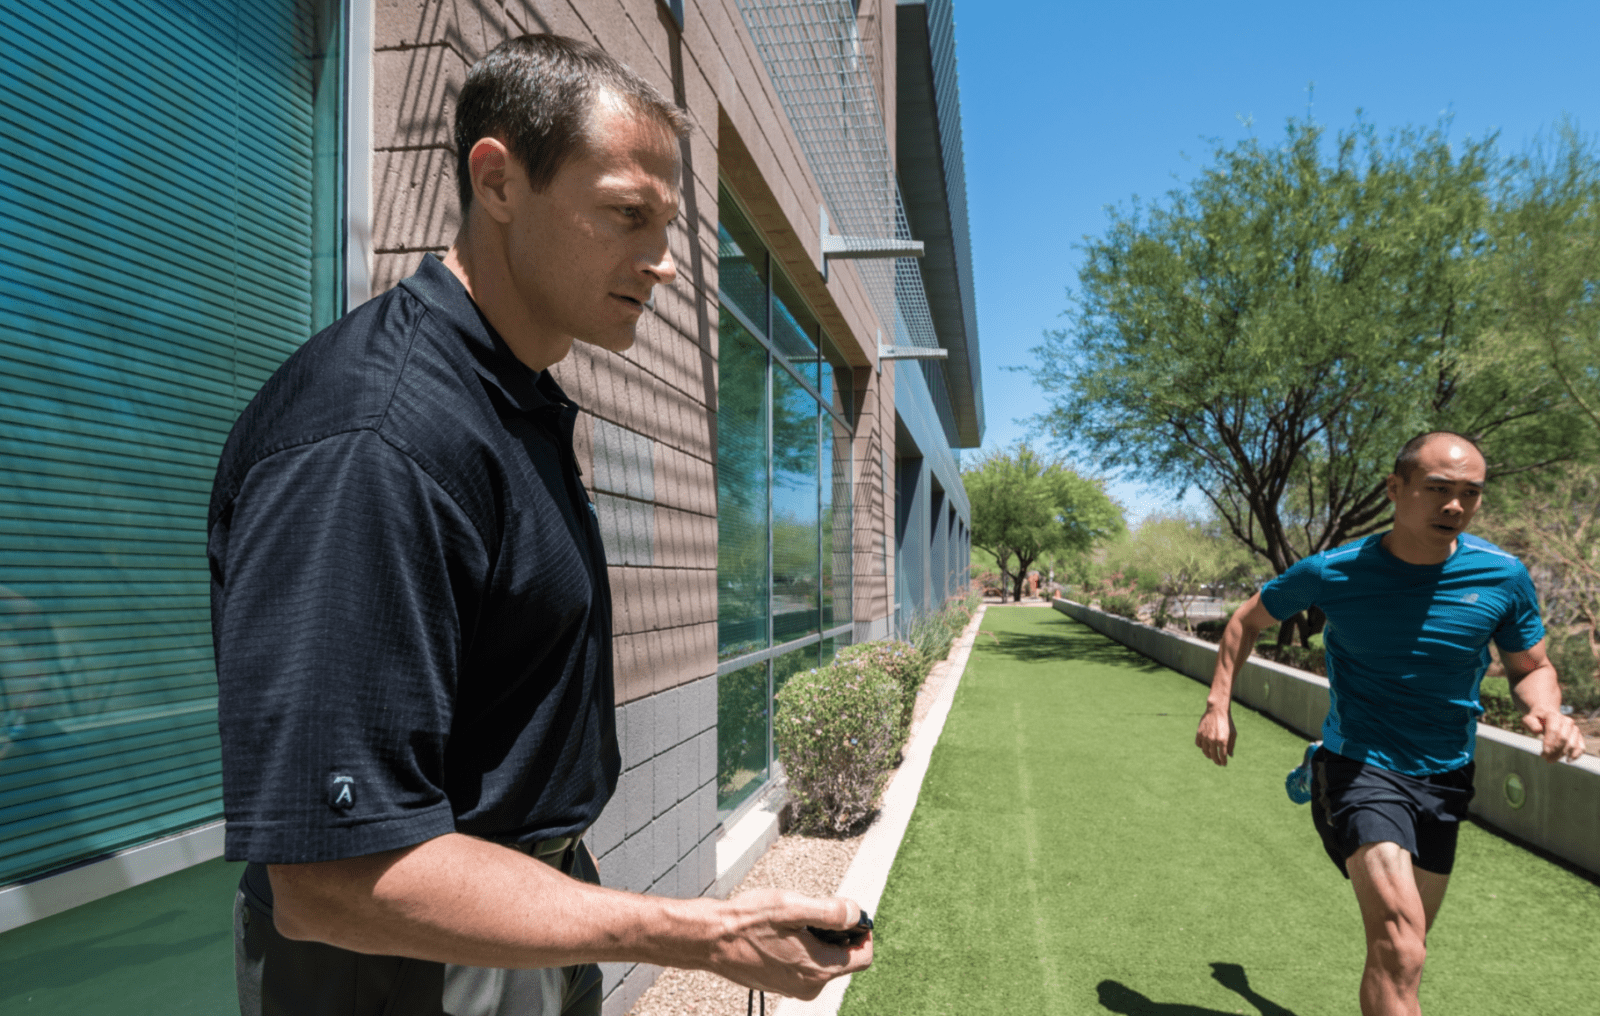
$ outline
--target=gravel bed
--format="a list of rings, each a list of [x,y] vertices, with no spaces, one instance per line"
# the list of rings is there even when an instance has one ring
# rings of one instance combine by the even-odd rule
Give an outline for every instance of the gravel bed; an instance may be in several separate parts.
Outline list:
[[[781,836],[730,895],[735,896],[757,889],[776,888],[822,897],[835,893],[863,838],[831,839],[788,834]],[[743,1016],[748,1002],[748,990],[710,972],[666,969],[633,1007],[630,1016]]]

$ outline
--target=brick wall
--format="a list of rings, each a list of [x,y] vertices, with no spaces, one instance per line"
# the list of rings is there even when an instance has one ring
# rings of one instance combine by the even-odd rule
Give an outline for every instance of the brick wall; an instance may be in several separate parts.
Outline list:
[[[716,804],[716,227],[719,172],[751,210],[774,251],[855,370],[860,419],[855,445],[857,631],[881,628],[893,579],[883,564],[883,537],[893,540],[892,489],[881,470],[894,432],[892,367],[875,372],[877,324],[852,266],[838,266],[822,281],[817,223],[821,199],[733,0],[690,3],[681,34],[658,0],[560,0],[498,3],[487,0],[376,0],[374,71],[374,294],[409,274],[424,253],[446,251],[460,224],[450,136],[454,100],[469,65],[508,36],[545,30],[595,41],[685,107],[695,128],[685,143],[682,215],[670,242],[680,275],[641,322],[637,344],[623,355],[580,344],[552,373],[585,412],[577,432],[578,454],[604,530],[614,598],[618,724],[624,767],[616,796],[588,837],[608,886],[680,897],[701,896],[715,880]],[[620,1016],[657,975],[654,968],[611,965],[606,968],[606,1016]],[[893,81],[893,2],[864,2],[879,81]]]

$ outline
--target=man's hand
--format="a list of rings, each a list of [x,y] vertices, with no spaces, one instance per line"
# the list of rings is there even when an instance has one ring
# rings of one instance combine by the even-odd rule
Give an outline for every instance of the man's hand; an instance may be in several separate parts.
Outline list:
[[[1542,739],[1541,755],[1548,763],[1560,760],[1576,761],[1585,751],[1585,740],[1571,717],[1561,714],[1561,693],[1557,674],[1548,657],[1545,640],[1541,640],[1537,644],[1523,651],[1507,651],[1502,649],[1500,654],[1515,696],[1520,699],[1527,711],[1521,722],[1532,734]]]
[[[1559,709],[1541,707],[1529,711],[1522,719],[1523,725],[1534,735],[1542,738],[1541,755],[1548,762],[1555,762],[1560,760],[1575,761],[1584,754],[1586,746],[1584,737],[1571,717],[1560,713]]]
[[[1226,766],[1228,757],[1234,754],[1236,739],[1236,731],[1231,719],[1231,708],[1209,705],[1201,719],[1194,743],[1205,755],[1219,766]]]
[[[1201,718],[1195,741],[1196,746],[1218,766],[1226,766],[1228,757],[1234,754],[1236,732],[1231,719],[1231,691],[1234,677],[1245,665],[1261,631],[1275,620],[1262,604],[1259,593],[1253,595],[1236,610],[1225,626],[1219,647],[1205,714]]]
[[[275,897],[274,923],[286,938],[322,942],[359,952],[485,967],[554,967],[593,962],[638,962],[712,971],[746,986],[808,999],[816,996],[829,979],[866,968],[873,958],[871,937],[850,948],[827,945],[806,930],[806,925],[847,931],[860,920],[860,907],[844,899],[815,899],[789,892],[761,891],[727,901],[712,898],[678,899],[637,895],[583,882],[515,850],[452,832],[409,848],[334,861],[267,866]]]
[[[724,933],[714,946],[708,969],[743,986],[807,1000],[815,998],[830,979],[867,968],[873,960],[873,942],[870,932],[861,943],[848,947],[827,945],[806,930],[807,925],[847,931],[860,921],[860,906],[842,898],[816,899],[785,891],[759,890],[735,898],[724,904]]]

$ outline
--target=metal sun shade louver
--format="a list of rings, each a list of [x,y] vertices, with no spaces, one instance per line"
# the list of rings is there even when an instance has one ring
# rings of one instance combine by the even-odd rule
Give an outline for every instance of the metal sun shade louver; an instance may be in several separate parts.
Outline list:
[[[826,203],[819,223],[825,260],[856,259],[858,273],[881,323],[891,330],[887,343],[879,336],[880,358],[924,359],[944,355],[934,329],[916,259],[922,255],[921,244],[912,239],[889,153],[884,120],[861,39],[856,12],[851,0],[739,0],[739,7]]]

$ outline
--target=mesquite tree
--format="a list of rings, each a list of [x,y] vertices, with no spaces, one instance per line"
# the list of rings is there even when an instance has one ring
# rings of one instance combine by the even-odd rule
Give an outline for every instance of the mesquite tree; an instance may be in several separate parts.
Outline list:
[[[1088,241],[1070,327],[1047,334],[1035,373],[1052,406],[1041,420],[1056,439],[1086,449],[1102,467],[1204,492],[1231,534],[1280,574],[1300,558],[1385,527],[1391,517],[1382,482],[1401,443],[1420,431],[1441,427],[1488,439],[1492,473],[1528,467],[1531,435],[1548,435],[1550,418],[1568,399],[1549,378],[1471,359],[1491,311],[1485,262],[1494,245],[1490,224],[1491,142],[1448,143],[1442,132],[1401,131],[1383,140],[1364,124],[1330,139],[1318,124],[1291,120],[1281,146],[1250,140],[1218,150],[1210,167],[1160,205],[1113,211],[1105,236]],[[1280,640],[1321,629],[1316,614],[1281,627]]]

